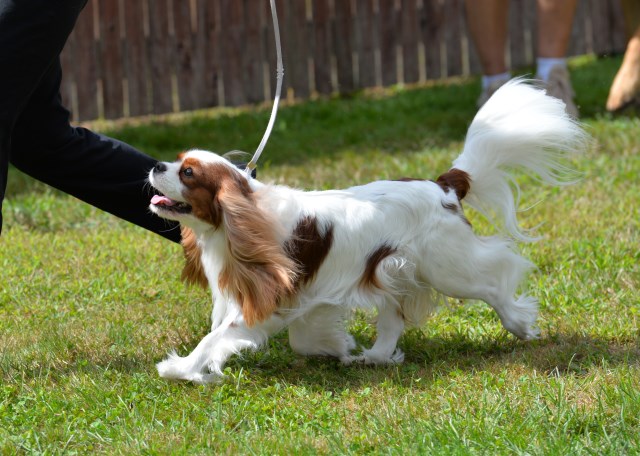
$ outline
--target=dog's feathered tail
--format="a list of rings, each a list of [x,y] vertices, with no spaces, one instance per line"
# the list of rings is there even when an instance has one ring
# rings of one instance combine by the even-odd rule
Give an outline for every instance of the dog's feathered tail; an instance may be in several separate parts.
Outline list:
[[[470,183],[465,200],[469,205],[480,212],[495,224],[504,227],[514,238],[525,241],[536,240],[519,227],[516,215],[519,190],[512,176],[512,171],[520,171],[553,185],[565,185],[575,182],[579,175],[564,164],[568,156],[583,149],[587,141],[587,135],[578,123],[566,113],[564,103],[560,100],[546,95],[545,91],[534,87],[521,79],[514,79],[499,89],[478,112],[469,128],[462,154],[453,162],[453,169],[446,174],[455,176],[455,169],[463,171],[469,175]]]

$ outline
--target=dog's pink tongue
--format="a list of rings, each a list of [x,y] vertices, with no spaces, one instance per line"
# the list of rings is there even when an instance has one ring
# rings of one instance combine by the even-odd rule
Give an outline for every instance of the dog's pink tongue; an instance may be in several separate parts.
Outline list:
[[[159,195],[154,195],[151,200],[151,204],[157,205],[172,206],[175,204],[174,201],[169,198],[165,196]]]

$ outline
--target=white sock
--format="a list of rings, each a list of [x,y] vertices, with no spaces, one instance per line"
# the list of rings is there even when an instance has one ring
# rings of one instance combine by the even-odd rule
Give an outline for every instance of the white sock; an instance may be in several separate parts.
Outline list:
[[[494,75],[482,75],[482,89],[485,90],[491,85],[496,82],[500,82],[504,83],[511,79],[511,73],[509,71]]]
[[[557,66],[566,67],[566,58],[542,58],[538,57],[536,62],[537,64],[537,71],[536,78],[546,82],[553,67]]]

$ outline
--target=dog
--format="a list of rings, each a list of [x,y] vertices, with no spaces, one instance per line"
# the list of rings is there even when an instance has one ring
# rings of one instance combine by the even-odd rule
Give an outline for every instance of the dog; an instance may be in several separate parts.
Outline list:
[[[402,363],[404,356],[396,344],[405,328],[422,326],[431,312],[447,298],[482,300],[495,309],[504,328],[522,340],[539,338],[537,299],[526,294],[515,295],[533,264],[516,251],[516,241],[535,240],[518,225],[513,172],[519,171],[555,186],[571,183],[574,176],[564,163],[570,154],[583,150],[587,137],[580,125],[565,113],[564,104],[523,80],[514,80],[501,87],[479,111],[469,127],[462,153],[454,160],[452,168],[433,181],[421,179],[382,180],[342,190],[308,191],[260,183],[217,154],[194,149],[179,155],[176,163],[160,162],[149,173],[149,182],[159,193],[151,199],[150,210],[161,217],[181,222],[186,263],[182,279],[211,288],[214,303],[211,331],[186,358],[173,353],[156,366],[161,377],[205,383],[221,378],[226,359],[242,351],[258,349],[275,333],[288,328],[291,349],[300,354],[333,356],[344,363],[389,364]],[[346,327],[353,309],[377,310],[377,338],[372,347],[355,354],[356,344]],[[493,221],[500,233],[495,236],[477,236],[462,208],[462,201]]]

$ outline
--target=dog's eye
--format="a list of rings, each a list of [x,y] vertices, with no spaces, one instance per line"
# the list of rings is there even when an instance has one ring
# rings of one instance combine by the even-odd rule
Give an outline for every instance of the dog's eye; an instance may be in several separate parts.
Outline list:
[[[193,175],[193,171],[191,167],[187,167],[189,168],[186,168],[182,171],[184,176],[188,177],[192,177]]]

